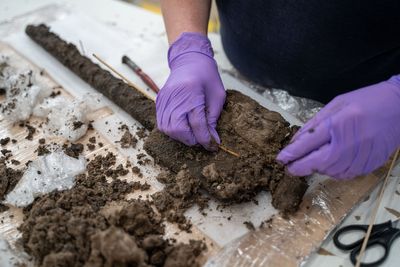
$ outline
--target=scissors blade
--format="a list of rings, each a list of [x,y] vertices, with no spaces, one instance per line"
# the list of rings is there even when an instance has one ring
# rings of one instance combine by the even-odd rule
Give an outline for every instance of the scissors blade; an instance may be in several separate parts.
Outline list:
[[[399,217],[393,221],[392,222],[392,226],[396,228],[400,228],[400,217]]]

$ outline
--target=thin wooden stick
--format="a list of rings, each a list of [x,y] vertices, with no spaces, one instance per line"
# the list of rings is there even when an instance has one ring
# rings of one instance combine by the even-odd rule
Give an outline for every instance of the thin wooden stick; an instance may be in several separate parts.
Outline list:
[[[220,144],[219,147],[220,149],[228,153],[237,157],[239,157],[241,156],[237,153],[231,150]]]
[[[109,69],[117,75],[122,79],[130,86],[134,89],[138,91],[154,102],[155,102],[155,98],[154,97],[149,95],[145,90],[141,89],[137,86],[134,84],[110,65],[95,54],[92,54],[95,58]],[[222,145],[219,145],[219,148],[224,151],[236,157],[240,157],[241,156],[237,153],[227,148]]]
[[[378,210],[382,200],[385,189],[387,185],[388,179],[390,176],[393,168],[398,156],[399,152],[400,149],[397,149],[394,156],[389,169],[386,176],[381,188],[380,191],[376,204],[374,208],[370,223],[363,241],[361,249],[359,254],[357,258],[357,261],[355,267],[360,267],[362,258],[365,251],[371,234],[372,228],[375,222]]]
[[[92,54],[96,59],[108,68],[117,75],[123,80],[130,86],[141,93],[148,98],[148,99],[153,101],[154,103],[155,101],[155,97],[148,94],[147,92],[136,85],[134,84],[123,75],[106,62],[99,57],[95,54]]]

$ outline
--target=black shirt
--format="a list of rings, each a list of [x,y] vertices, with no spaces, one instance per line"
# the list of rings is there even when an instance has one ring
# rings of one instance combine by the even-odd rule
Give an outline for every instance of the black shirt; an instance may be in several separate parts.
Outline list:
[[[383,0],[379,1],[365,0],[264,0],[217,0],[221,24],[221,36],[225,51],[232,64],[246,77],[265,86],[284,89],[295,95],[327,102],[337,95],[352,90],[388,79],[391,75],[400,74],[400,0]]]

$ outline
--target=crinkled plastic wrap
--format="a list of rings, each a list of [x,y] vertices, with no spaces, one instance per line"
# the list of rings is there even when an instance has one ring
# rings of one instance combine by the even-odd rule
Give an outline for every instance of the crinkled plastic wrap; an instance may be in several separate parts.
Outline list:
[[[293,96],[286,91],[280,89],[263,87],[259,85],[253,83],[247,80],[236,71],[233,67],[229,69],[222,69],[219,71],[227,73],[232,76],[240,80],[250,88],[272,102],[298,119],[304,123],[314,116],[323,106],[323,104],[319,102],[310,99]]]
[[[298,212],[287,217],[280,215],[273,216],[270,220],[263,223],[261,227],[232,242],[226,246],[216,255],[207,261],[206,267],[220,267],[227,266],[231,267],[258,266],[299,266],[315,251],[316,251],[327,236],[346,216],[360,202],[375,188],[384,172],[384,167],[373,174],[350,181],[337,181],[321,176],[313,176],[310,181],[311,185],[305,196]]]
[[[24,207],[33,202],[34,198],[51,192],[55,190],[65,190],[73,187],[76,175],[83,173],[86,169],[86,162],[85,158],[81,156],[77,159],[66,155],[63,151],[56,151],[42,156],[30,163],[27,169],[24,173],[21,179],[16,186],[6,197],[4,203],[19,207]]]

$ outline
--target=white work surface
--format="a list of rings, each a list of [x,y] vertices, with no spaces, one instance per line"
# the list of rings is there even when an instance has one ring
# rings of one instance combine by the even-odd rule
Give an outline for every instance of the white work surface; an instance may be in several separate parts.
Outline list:
[[[57,21],[50,24],[56,33],[60,33],[61,37],[76,44],[82,41],[86,54],[96,53],[127,76],[131,80],[142,87],[146,87],[131,71],[120,63],[121,54],[126,54],[136,61],[161,87],[169,74],[166,59],[166,52],[168,47],[161,17],[131,5],[117,1],[103,0],[91,1],[75,0],[71,1],[63,0],[54,1],[46,0],[37,1],[33,0],[1,0],[0,5],[0,26],[7,21],[15,17],[24,17],[26,13],[34,11],[51,3],[67,4],[75,14],[62,14],[61,19],[57,14],[53,14]],[[242,206],[232,207],[232,211],[226,211],[226,213],[211,214],[201,221],[193,222],[203,231],[214,238],[219,245],[225,245],[227,241],[244,234],[247,230],[242,223],[249,220],[258,225],[274,211],[265,205],[269,200],[269,194],[259,194],[259,200],[261,204],[257,206],[251,203],[246,208]],[[79,96],[85,90],[91,89],[77,77],[71,82],[71,75],[65,68],[65,73],[51,73],[51,69],[61,68],[55,59],[43,56],[47,53],[40,49],[36,49],[34,53],[25,56],[38,65],[47,69],[52,76],[75,96]],[[328,238],[323,247],[334,255],[313,255],[305,266],[350,266],[347,254],[335,249]],[[286,119],[293,123],[299,124],[300,122],[251,90],[238,80],[223,72],[222,77],[225,87],[232,88],[243,92],[258,100],[264,106],[282,113]],[[395,218],[386,212],[383,205],[400,211],[400,197],[395,191],[399,190],[399,177],[392,177],[390,185],[380,213],[378,217],[379,222]],[[375,196],[371,196],[370,200],[365,202],[348,217],[344,223],[366,223]],[[15,48],[23,53],[29,50],[36,45],[25,35],[16,33],[5,41],[12,43]],[[228,71],[232,68],[223,53],[219,39],[217,35],[211,35],[211,37],[220,69]],[[383,266],[400,266],[400,258],[395,256],[400,247],[400,240],[394,244],[390,257]],[[237,221],[222,227],[213,221],[228,217],[230,213],[240,214]],[[189,215],[196,219],[196,209],[191,209]],[[106,29],[106,34],[98,30],[100,25]],[[3,36],[12,34],[2,32]],[[357,221],[354,216],[361,216]],[[79,87],[71,86],[79,83]],[[48,59],[44,61],[40,61],[44,58]],[[80,90],[74,92],[74,88]],[[396,172],[400,175],[400,169]],[[121,116],[125,116],[122,111]]]

